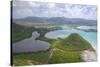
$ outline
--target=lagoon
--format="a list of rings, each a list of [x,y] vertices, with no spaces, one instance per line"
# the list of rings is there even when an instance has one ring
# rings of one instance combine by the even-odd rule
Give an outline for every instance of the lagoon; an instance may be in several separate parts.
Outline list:
[[[45,34],[45,37],[49,39],[53,39],[62,38],[63,39],[67,37],[71,34],[74,33],[78,33],[79,34],[91,44],[94,48],[95,49],[97,49],[97,32],[91,31],[88,32],[81,30],[73,28],[66,28],[68,29],[64,28],[61,30],[57,30],[51,31]],[[83,29],[88,29],[92,28],[93,30],[93,28],[95,29],[97,28],[93,27],[88,26],[90,27],[86,26],[80,26],[83,28],[84,27],[88,27]]]
[[[40,40],[37,40],[35,39],[41,35],[36,31],[35,30],[32,34],[32,37],[24,39],[24,40],[14,43],[13,44],[12,46],[13,48],[12,47],[13,53],[17,53],[30,52],[44,51],[45,51],[49,49],[50,48],[50,44],[48,42]]]
[[[80,26],[76,28],[86,30],[94,29],[92,30],[97,30],[97,27],[95,26]]]

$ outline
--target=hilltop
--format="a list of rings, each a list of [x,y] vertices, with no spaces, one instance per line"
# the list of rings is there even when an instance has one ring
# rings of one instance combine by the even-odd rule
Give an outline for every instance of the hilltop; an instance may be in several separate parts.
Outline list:
[[[83,37],[76,33],[72,33],[70,36],[64,39],[59,40],[54,44],[58,44],[55,46],[60,49],[67,50],[77,51],[80,50],[84,50],[92,48],[91,44],[83,38]]]

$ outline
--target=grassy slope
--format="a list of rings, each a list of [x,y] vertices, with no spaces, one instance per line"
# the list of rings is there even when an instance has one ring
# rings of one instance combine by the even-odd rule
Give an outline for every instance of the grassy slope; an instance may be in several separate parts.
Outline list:
[[[72,34],[68,37],[68,38],[56,41],[55,43],[55,47],[63,50],[70,51],[76,51],[81,50],[79,51],[92,48],[91,44],[88,42],[82,37],[78,34],[74,33]]]
[[[57,63],[68,63],[77,62],[81,62],[82,61],[80,57],[80,52],[71,52],[67,51],[69,52],[63,50],[57,49],[55,49],[53,53],[53,55],[51,59],[49,61],[50,64]]]
[[[46,51],[42,52],[38,52],[28,53],[14,54],[13,57],[13,64],[17,65],[15,66],[19,66],[22,65],[20,66],[24,65],[28,65],[27,61],[29,60],[33,61],[31,62],[36,65],[37,64],[47,64],[47,59],[49,58],[50,52],[51,51]]]

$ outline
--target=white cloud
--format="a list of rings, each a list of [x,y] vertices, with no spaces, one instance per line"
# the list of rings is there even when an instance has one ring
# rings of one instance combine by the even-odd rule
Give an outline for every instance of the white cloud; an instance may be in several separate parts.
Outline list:
[[[45,17],[60,17],[73,18],[77,18],[90,19],[94,20],[97,19],[97,13],[96,15],[97,11],[96,13],[97,9],[96,6],[92,5],[82,5],[70,4],[66,4],[54,3],[40,2],[25,1],[14,1],[13,9],[14,7],[13,12],[13,18],[22,18],[30,16],[34,16]]]
[[[40,4],[37,3],[32,1],[30,1],[28,2],[30,6],[35,7],[40,7]]]
[[[54,3],[50,3],[48,4],[49,8],[55,8],[55,4]]]

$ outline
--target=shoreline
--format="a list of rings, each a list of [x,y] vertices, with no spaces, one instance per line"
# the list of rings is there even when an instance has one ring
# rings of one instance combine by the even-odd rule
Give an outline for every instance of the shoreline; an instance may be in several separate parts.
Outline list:
[[[81,55],[82,60],[86,62],[93,62],[97,61],[97,52],[89,50],[84,50]]]

